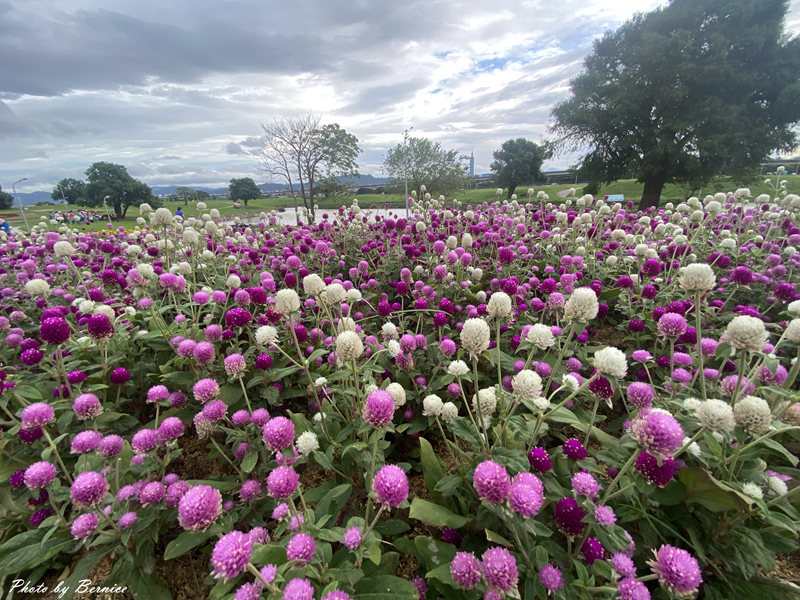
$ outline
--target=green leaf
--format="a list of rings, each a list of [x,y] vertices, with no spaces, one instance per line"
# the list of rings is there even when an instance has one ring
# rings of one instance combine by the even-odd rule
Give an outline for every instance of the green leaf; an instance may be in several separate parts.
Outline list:
[[[282,565],[286,560],[286,556],[285,549],[281,546],[274,544],[267,544],[256,547],[251,558],[251,562],[258,566],[273,563],[271,564]]]
[[[487,541],[509,547],[513,545],[510,541],[499,534],[489,529],[484,529]]]
[[[319,516],[328,515],[337,516],[349,499],[352,492],[352,486],[349,484],[341,484],[331,489],[318,504],[314,512]]]
[[[686,504],[696,503],[700,504],[712,512],[722,512],[734,510],[738,510],[743,504],[736,494],[722,487],[720,483],[704,470],[697,467],[683,468],[678,475],[678,479],[685,486],[687,493]]]
[[[442,479],[444,475],[444,470],[430,443],[424,438],[420,436],[420,460],[422,468],[424,480],[427,488],[429,492],[434,493],[436,488],[436,483]]]
[[[435,527],[446,527],[459,528],[465,525],[469,522],[469,518],[458,515],[446,508],[418,497],[416,497],[412,500],[409,517]]]
[[[426,573],[425,578],[441,581],[443,583],[450,586],[454,586],[454,582],[453,582],[449,564],[442,564]]]
[[[215,535],[207,531],[201,532],[187,531],[180,534],[166,546],[164,554],[164,560],[171,560],[181,556],[203,543]]]
[[[355,598],[362,600],[417,600],[418,593],[415,587],[408,581],[399,577],[388,575],[379,575],[362,579],[355,584]]]
[[[255,467],[257,463],[258,459],[258,452],[254,450],[250,450],[245,456],[241,464],[241,468],[244,473],[251,473]]]
[[[136,600],[172,600],[172,596],[165,582],[159,577],[155,575],[148,575],[143,573],[139,570],[135,569],[131,576],[125,582]]]

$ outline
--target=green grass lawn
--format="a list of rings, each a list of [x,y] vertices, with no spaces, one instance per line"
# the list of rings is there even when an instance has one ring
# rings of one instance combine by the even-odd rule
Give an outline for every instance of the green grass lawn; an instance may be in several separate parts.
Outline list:
[[[247,207],[235,208],[230,200],[222,198],[208,200],[206,211],[215,208],[225,217],[252,217],[269,210],[293,210],[297,203],[302,204],[301,200],[289,197],[266,197],[250,201]],[[402,208],[404,204],[402,194],[366,194],[357,196],[344,195],[331,198],[320,199],[318,203],[321,209],[333,209],[351,204],[353,198],[357,197],[361,208],[379,207]],[[687,186],[667,184],[662,195],[662,202],[679,202],[694,194],[699,196],[720,191],[731,191],[742,186],[729,177],[718,177],[702,190],[692,190]],[[622,194],[628,199],[639,199],[643,185],[635,180],[619,180],[601,188],[599,196],[610,194]],[[466,190],[453,194],[451,198],[475,204],[497,199],[495,188]],[[53,206],[35,205],[26,210],[31,226],[58,208]],[[560,184],[535,186],[535,191],[544,190],[554,197],[560,191],[573,187],[581,194],[582,185]],[[199,216],[203,211],[199,211],[193,202],[188,205],[174,202],[164,204],[173,211],[179,207],[183,209],[185,216]],[[113,221],[113,227],[134,227],[138,209],[132,206],[124,219]],[[787,192],[800,194],[800,175],[788,175],[783,178],[787,181]],[[753,196],[772,191],[762,178],[749,184]],[[19,211],[0,211],[0,216],[15,226],[23,225]],[[89,225],[81,226],[82,229],[96,231],[108,229],[109,225],[107,219]],[[526,197],[527,186],[516,189],[521,200]]]

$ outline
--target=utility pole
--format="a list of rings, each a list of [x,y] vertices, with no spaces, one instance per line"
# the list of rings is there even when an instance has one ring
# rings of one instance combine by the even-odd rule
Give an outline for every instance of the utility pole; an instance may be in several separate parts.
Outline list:
[[[404,172],[404,197],[406,212],[406,218],[409,218],[410,209],[408,187],[408,144],[407,146],[408,138],[408,134],[410,130],[413,130],[413,126],[405,129],[404,132],[403,146],[404,166],[403,170]]]
[[[30,228],[24,208],[21,200],[19,204],[20,211],[28,233],[30,233]],[[16,184],[29,180],[25,177],[18,180],[12,183],[12,195],[16,201],[16,192],[15,188]]]

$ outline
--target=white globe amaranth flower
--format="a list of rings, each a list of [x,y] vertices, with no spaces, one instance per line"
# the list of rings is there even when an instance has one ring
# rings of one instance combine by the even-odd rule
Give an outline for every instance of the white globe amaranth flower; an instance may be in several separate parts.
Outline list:
[[[755,317],[747,315],[738,315],[729,322],[721,338],[724,341],[729,342],[732,346],[738,350],[757,352],[761,351],[768,337],[763,321]]]
[[[772,416],[770,408],[768,404],[764,399],[754,396],[746,396],[736,403],[733,410],[736,423],[746,431],[753,435],[759,435],[764,433],[769,430],[772,420]]]
[[[92,312],[95,314],[102,314],[106,316],[109,320],[113,322],[116,316],[115,312],[113,308],[105,304],[97,304],[94,308]]]
[[[747,482],[742,485],[742,492],[746,495],[754,499],[759,500],[763,500],[763,492],[760,486],[755,483],[751,482]]]
[[[496,391],[494,387],[478,389],[477,397],[473,395],[473,406],[476,412],[480,414],[484,417],[491,417],[496,412],[497,402]]]
[[[594,353],[593,363],[594,367],[602,374],[617,378],[622,379],[626,376],[628,367],[625,354],[617,348],[612,346],[608,346]]]
[[[490,330],[489,326],[485,320],[478,318],[471,318],[466,320],[461,331],[460,336],[461,345],[473,356],[479,355],[489,348],[490,338]]]
[[[37,279],[32,279],[25,283],[24,290],[32,296],[38,296],[42,297],[47,296],[50,292],[50,286],[48,282],[42,279],[36,278]]]
[[[682,404],[684,409],[691,412],[695,411],[699,408],[702,403],[698,398],[690,397],[684,400]]]
[[[423,416],[436,417],[440,416],[443,410],[444,404],[441,398],[435,394],[430,394],[423,399]]]
[[[232,274],[227,277],[225,284],[227,288],[232,289],[237,289],[241,287],[241,279],[237,274]]]
[[[150,222],[153,227],[164,227],[172,224],[174,217],[171,211],[164,207],[160,207],[153,212],[150,217]]]
[[[93,300],[82,300],[78,305],[78,311],[83,314],[89,314],[93,312],[96,304]]]
[[[337,323],[337,331],[341,332],[344,331],[356,331],[356,324],[354,320],[350,317],[344,317],[339,319]]]
[[[572,374],[564,374],[561,380],[561,384],[566,390],[570,392],[574,392],[578,390],[580,386],[578,379]]]
[[[305,431],[299,435],[296,441],[296,447],[298,451],[302,456],[306,456],[319,449],[319,443],[317,435],[313,432],[309,431]]]
[[[390,382],[384,390],[392,396],[394,403],[396,407],[403,407],[406,403],[406,392],[402,385],[396,382]]]
[[[683,445],[686,445],[686,451],[690,454],[695,457],[700,457],[702,453],[701,449],[697,442],[691,441],[692,438],[684,437],[683,441]]]
[[[789,323],[784,333],[784,337],[789,341],[795,343],[800,343],[800,318],[793,318]]]
[[[337,358],[343,361],[351,361],[356,360],[364,353],[364,346],[359,336],[356,332],[349,330],[345,330],[338,334],[335,342],[336,354]]]
[[[527,331],[526,340],[542,351],[552,347],[555,343],[555,338],[550,327],[540,323],[536,323]]]
[[[346,290],[340,283],[330,283],[321,291],[319,296],[321,301],[330,306],[342,303],[346,296]]]
[[[695,263],[681,268],[679,274],[678,282],[680,287],[685,291],[691,293],[703,293],[712,290],[716,284],[716,277],[711,266],[705,263]]]
[[[709,399],[699,404],[695,411],[696,417],[701,426],[711,431],[722,433],[730,433],[735,427],[735,420],[733,410],[728,403],[718,399]]]
[[[564,316],[567,321],[576,321],[581,323],[585,323],[597,317],[599,309],[599,303],[595,292],[592,288],[582,287],[574,290],[564,305]]]
[[[356,288],[352,288],[347,290],[345,298],[347,302],[352,304],[357,302],[361,300],[363,296],[360,290]]]
[[[314,386],[318,388],[324,387],[328,382],[327,378],[323,377],[325,376],[321,376],[316,378],[314,382]]]
[[[795,300],[788,304],[787,309],[789,313],[792,317],[796,318],[800,317],[800,300]]]
[[[325,283],[319,275],[312,273],[304,277],[302,281],[304,291],[307,295],[316,296],[320,294],[325,287]]]
[[[277,340],[278,332],[276,328],[268,325],[257,327],[255,334],[256,343],[262,346],[270,346]]]
[[[468,374],[470,370],[468,366],[464,361],[460,360],[455,360],[450,362],[447,369],[448,374],[457,377],[462,377]]]
[[[286,316],[299,311],[301,304],[299,296],[295,290],[289,288],[285,288],[278,291],[275,296],[275,310],[281,315]]]
[[[497,291],[492,294],[487,305],[487,313],[491,319],[507,320],[512,315],[513,309],[512,301],[509,295],[501,291]]]
[[[55,255],[59,257],[65,257],[72,256],[77,252],[70,242],[63,240],[54,243],[53,250]]]
[[[452,402],[448,401],[443,404],[440,415],[443,420],[449,421],[458,417],[458,407]]]
[[[141,203],[139,206],[139,214],[142,215],[146,215],[152,212],[153,210],[152,206],[148,203]]]
[[[384,340],[396,339],[400,336],[397,327],[391,322],[387,322],[382,325],[381,332]]]
[[[386,345],[388,351],[391,357],[395,358],[402,353],[402,349],[398,341],[393,339],[388,341]]]
[[[194,246],[198,244],[200,240],[200,236],[198,232],[192,228],[190,227],[183,230],[182,239],[185,245]]]
[[[777,496],[785,496],[788,492],[788,487],[785,481],[784,481],[778,477],[772,476],[768,476],[767,481],[768,487],[770,488],[771,492]]]
[[[542,381],[540,376],[536,372],[529,369],[523,369],[516,374],[512,379],[511,383],[513,392],[518,395],[521,399],[532,401],[542,395]]]

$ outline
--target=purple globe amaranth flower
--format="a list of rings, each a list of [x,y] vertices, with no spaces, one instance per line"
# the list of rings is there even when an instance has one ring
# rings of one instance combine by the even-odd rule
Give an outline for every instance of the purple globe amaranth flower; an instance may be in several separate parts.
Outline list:
[[[176,482],[168,484],[167,491],[164,500],[164,502],[168,507],[173,508],[177,507],[181,499],[191,487],[186,481],[176,481]]]
[[[26,487],[31,490],[42,489],[47,487],[53,482],[56,477],[57,473],[56,467],[47,461],[38,461],[26,468],[23,475],[23,480]]]
[[[207,377],[196,382],[193,386],[193,396],[202,404],[214,399],[219,395],[220,391],[219,384],[213,379]]]
[[[210,423],[215,423],[224,419],[227,414],[227,405],[224,401],[217,399],[207,402],[202,408],[201,413],[206,420]]]
[[[25,469],[18,469],[11,474],[8,480],[9,484],[12,489],[17,489],[22,488],[25,484],[24,477]]]
[[[564,584],[563,576],[561,570],[556,566],[549,563],[541,567],[538,573],[538,577],[539,581],[548,593],[553,593],[563,588]]]
[[[385,465],[378,470],[373,479],[372,490],[380,503],[391,508],[396,508],[407,499],[409,491],[409,484],[408,479],[404,471],[399,467],[395,465]]]
[[[488,584],[496,588],[505,592],[517,586],[518,576],[518,570],[516,560],[511,552],[504,548],[498,547],[487,549],[482,556],[482,567],[484,576]]]
[[[159,442],[162,443],[175,440],[179,438],[184,434],[185,428],[183,422],[177,417],[172,416],[164,419],[157,429],[157,434]]]
[[[231,377],[238,377],[243,374],[247,367],[246,361],[243,355],[238,353],[234,353],[225,357],[223,361],[226,373]]]
[[[526,518],[534,517],[540,511],[544,501],[541,484],[539,486],[531,485],[523,479],[516,479],[512,482],[508,494],[508,500],[510,508],[515,512]]]
[[[313,558],[316,551],[316,544],[314,539],[310,534],[304,533],[299,533],[292,536],[288,541],[286,549],[287,559],[298,562],[303,565],[308,564]]]
[[[476,587],[482,578],[482,566],[480,562],[472,552],[457,552],[451,561],[450,566],[450,570],[451,576],[455,584],[461,589],[470,590]]]
[[[348,550],[352,551],[358,548],[362,542],[362,532],[360,527],[354,526],[346,529],[343,535],[342,542]]]
[[[600,485],[592,475],[586,471],[580,471],[572,476],[571,481],[571,485],[573,492],[577,495],[587,496],[587,498],[594,499],[598,494],[600,490]]]
[[[218,518],[222,511],[222,497],[219,490],[209,485],[201,484],[191,488],[182,495],[178,504],[179,523],[183,529],[197,531],[206,529]]]
[[[106,479],[101,473],[93,471],[87,471],[78,475],[73,482],[70,491],[70,495],[73,503],[78,506],[91,506],[96,504],[101,501],[108,491],[108,484]]]
[[[564,454],[569,458],[576,461],[585,459],[589,454],[583,444],[576,438],[569,438],[563,442],[562,447]]]
[[[251,313],[247,310],[241,307],[235,307],[228,310],[225,314],[225,322],[228,327],[236,327],[234,326],[242,327],[246,325],[251,321],[252,317]]]
[[[669,545],[662,545],[655,553],[655,560],[648,563],[659,579],[660,584],[671,592],[680,595],[691,595],[697,592],[702,582],[702,574],[697,561],[688,551]]]
[[[585,511],[581,507],[573,497],[565,497],[560,500],[554,505],[553,512],[553,517],[556,524],[563,533],[568,536],[573,537],[580,535],[583,531],[585,527],[583,520],[586,515]]]
[[[68,382],[72,385],[77,385],[81,383],[87,379],[88,375],[85,371],[79,370],[74,370],[67,373],[67,378]]]
[[[103,438],[102,434],[96,431],[91,430],[88,430],[77,433],[73,438],[71,442],[70,453],[75,454],[84,454],[95,451],[98,447]]]
[[[68,323],[63,317],[57,316],[54,316],[43,319],[40,325],[40,336],[45,342],[56,345],[60,344],[68,340],[70,336],[70,328]]]
[[[192,350],[192,356],[199,365],[206,365],[210,363],[214,360],[216,353],[214,345],[209,341],[202,341],[196,343]]]
[[[613,569],[620,577],[635,577],[636,571],[635,565],[632,559],[626,554],[622,552],[615,552],[612,556],[610,561]]]
[[[54,511],[49,507],[44,507],[39,509],[38,509],[31,514],[28,521],[31,527],[35,528],[39,526],[45,519],[54,514]]]
[[[251,502],[261,495],[262,491],[261,483],[257,480],[251,479],[252,480],[247,480],[240,485],[239,495],[243,502]]]
[[[269,447],[274,451],[280,451],[290,447],[294,441],[294,435],[295,431],[293,422],[289,419],[282,416],[272,418],[262,427],[262,437]]]
[[[617,519],[614,511],[611,507],[604,505],[599,505],[595,507],[594,516],[595,520],[598,524],[605,527],[609,527],[615,524]]]
[[[253,541],[249,534],[234,530],[221,537],[216,543],[212,551],[211,559],[212,573],[215,578],[231,579],[236,577],[245,571],[252,555]]]
[[[22,429],[33,429],[43,427],[55,420],[55,412],[52,406],[43,402],[38,402],[28,405],[23,409],[20,417]]]
[[[243,584],[237,588],[234,594],[234,600],[260,600],[262,597],[262,590],[263,584],[260,582],[256,583],[255,581]]]
[[[134,451],[140,454],[145,454],[151,451],[157,447],[159,443],[159,439],[158,432],[153,429],[141,429],[134,434],[131,439],[131,445]]]
[[[282,600],[313,600],[315,591],[312,585],[308,580],[299,578],[293,578],[284,587],[282,595]]]
[[[269,495],[276,499],[286,499],[293,495],[297,489],[299,482],[299,476],[292,466],[278,466],[270,472],[267,478],[267,490]]]
[[[91,393],[85,393],[76,397],[72,406],[73,410],[78,418],[82,420],[95,418],[103,413],[103,409],[102,404],[96,395]]]
[[[350,595],[343,591],[339,590],[334,590],[326,593],[322,596],[321,600],[352,600]]]
[[[141,489],[139,493],[139,500],[143,507],[161,502],[165,495],[166,491],[166,487],[163,483],[155,481],[146,483]]]
[[[647,481],[659,487],[664,487],[670,482],[681,467],[680,461],[667,457],[660,460],[655,456],[645,451],[641,451],[637,457],[635,463],[635,469],[641,473]]]
[[[503,466],[493,461],[487,460],[478,464],[473,473],[473,486],[480,499],[496,504],[505,501],[508,496],[511,486],[511,481],[507,471]]]
[[[88,332],[93,338],[100,339],[110,337],[114,332],[113,324],[107,315],[100,313],[96,313],[89,316],[86,322]]]
[[[117,456],[122,450],[124,446],[124,441],[121,436],[114,434],[110,434],[103,437],[98,444],[97,451],[101,456],[110,457]]]
[[[93,513],[86,513],[78,516],[72,523],[70,529],[71,536],[76,539],[84,539],[88,537],[97,529],[99,522],[99,518],[97,514]]]
[[[650,409],[631,422],[630,429],[631,436],[646,450],[653,455],[664,457],[669,456],[683,444],[684,432],[680,424],[669,412],[659,409]]]
[[[124,367],[118,367],[113,369],[110,375],[110,381],[116,385],[120,385],[125,383],[131,379],[130,371]]]
[[[123,530],[128,529],[134,526],[138,520],[138,514],[133,511],[129,511],[120,516],[118,520],[118,526]]]
[[[626,388],[626,396],[629,403],[639,409],[651,408],[655,394],[653,388],[650,384],[642,382],[633,382]]]
[[[540,473],[544,473],[548,471],[552,468],[552,461],[547,451],[541,447],[532,447],[528,454],[528,460],[531,468]]]
[[[667,312],[660,317],[657,324],[658,332],[662,335],[669,338],[677,338],[687,332],[688,324],[684,316],[680,314],[672,312]]]
[[[619,580],[617,587],[617,596],[618,600],[651,600],[651,595],[645,584],[632,577],[627,577]]]
[[[592,565],[595,561],[604,559],[605,554],[605,550],[601,542],[596,537],[588,537],[582,545],[581,551],[587,564]]]
[[[362,412],[362,416],[365,421],[374,427],[383,427],[390,423],[393,417],[395,409],[394,399],[390,393],[382,389],[378,389],[370,393],[366,398]]]

